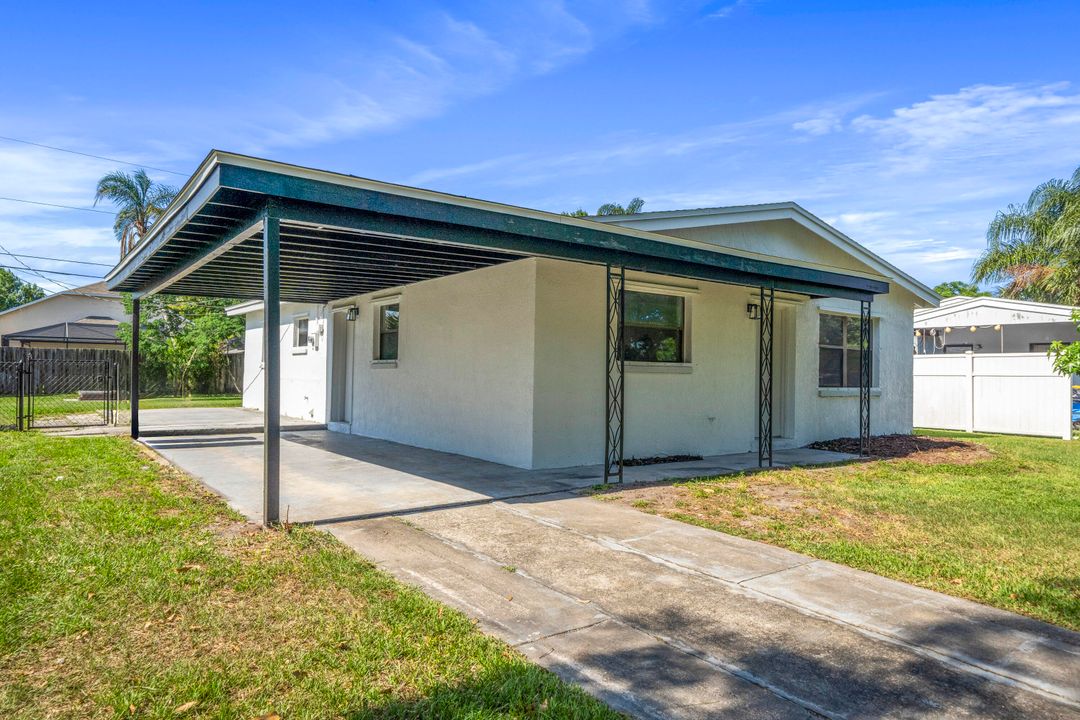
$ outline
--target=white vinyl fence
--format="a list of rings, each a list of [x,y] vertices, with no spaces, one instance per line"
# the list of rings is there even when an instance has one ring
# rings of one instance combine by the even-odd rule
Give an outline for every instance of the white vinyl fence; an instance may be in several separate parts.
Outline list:
[[[1050,359],[1043,354],[1031,353],[979,354],[916,355],[914,359],[913,424],[917,427],[1058,437],[1069,440],[1072,436],[1071,409],[1071,378],[1054,373]]]

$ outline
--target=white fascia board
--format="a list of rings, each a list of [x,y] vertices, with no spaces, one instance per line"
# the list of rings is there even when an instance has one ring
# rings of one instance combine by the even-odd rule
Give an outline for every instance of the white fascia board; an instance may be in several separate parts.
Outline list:
[[[666,230],[780,220],[792,220],[836,246],[872,268],[881,276],[895,281],[930,306],[937,306],[942,299],[933,290],[869,250],[794,202],[778,203],[642,213],[626,216],[599,216],[591,218],[599,222],[634,227],[655,232]]]
[[[263,307],[263,301],[254,300],[237,304],[226,308],[225,312],[227,316],[237,316],[250,314],[250,313],[262,311]]]

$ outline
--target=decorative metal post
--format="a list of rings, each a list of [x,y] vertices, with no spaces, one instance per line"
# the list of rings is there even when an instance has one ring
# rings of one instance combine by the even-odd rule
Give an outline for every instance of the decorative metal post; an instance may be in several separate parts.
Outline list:
[[[619,483],[623,482],[624,438],[624,376],[625,364],[624,331],[625,309],[625,269],[621,267],[613,268],[610,264],[607,268],[606,293],[606,317],[605,438],[605,453],[604,484],[610,483],[612,476],[616,476]]]
[[[860,306],[860,371],[859,406],[860,456],[867,457],[870,453],[870,391],[872,383],[872,333],[871,300],[862,300]]]
[[[759,467],[765,467],[766,461],[770,468],[773,464],[773,428],[772,423],[773,401],[773,351],[774,305],[775,289],[760,287],[759,292],[759,346],[758,359],[759,371],[758,394],[759,407],[758,430],[758,455]]]
[[[263,271],[264,321],[263,325],[264,363],[264,476],[263,520],[265,527],[278,523],[280,517],[279,498],[280,470],[280,233],[280,220],[268,205],[263,220]]]
[[[141,317],[140,310],[140,298],[134,297],[132,303],[132,340],[130,378],[130,433],[132,439],[138,439],[139,435],[139,374],[140,354],[139,350]]]

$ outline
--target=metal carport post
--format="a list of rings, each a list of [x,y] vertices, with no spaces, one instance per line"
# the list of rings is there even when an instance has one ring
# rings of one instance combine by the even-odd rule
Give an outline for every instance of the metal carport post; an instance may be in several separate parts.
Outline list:
[[[264,470],[263,522],[267,527],[278,523],[280,518],[279,496],[280,476],[280,282],[280,221],[275,212],[272,204],[268,203],[263,214],[263,290],[264,316],[263,327],[264,373]]]

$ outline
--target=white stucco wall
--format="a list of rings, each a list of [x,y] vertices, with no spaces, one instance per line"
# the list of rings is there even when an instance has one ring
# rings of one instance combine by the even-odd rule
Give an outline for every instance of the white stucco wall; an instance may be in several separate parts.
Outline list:
[[[279,335],[281,342],[281,411],[283,415],[325,423],[326,415],[327,347],[325,310],[323,306],[285,303],[281,305]],[[243,406],[262,410],[264,401],[263,364],[263,314],[260,309],[246,315]],[[293,343],[293,320],[303,316],[309,317],[309,344],[304,348],[294,348]]]
[[[400,292],[399,360],[393,367],[373,362],[376,308],[390,293],[379,293],[357,298],[358,318],[354,324],[354,354],[351,427],[354,433],[526,467],[532,465],[535,260],[524,260],[406,286]]]
[[[685,295],[689,314],[690,361],[686,367],[628,365],[626,379],[625,455],[631,457],[686,453],[708,455],[756,450],[758,322],[747,319],[746,304],[754,300],[753,289],[630,273],[627,283]],[[537,278],[534,467],[546,467],[598,463],[603,455],[605,269],[550,260],[539,260]],[[778,447],[802,445],[813,441],[858,434],[858,389],[818,389],[818,321],[820,312],[859,315],[858,302],[802,299],[791,302],[777,301],[777,323],[784,317],[792,334],[790,345],[774,348],[776,387],[773,400],[785,408],[774,416]],[[911,432],[912,357],[910,343],[914,297],[895,285],[892,292],[874,302],[877,386],[871,404],[871,426],[874,433]],[[785,362],[789,378],[781,378]]]
[[[472,456],[521,467],[560,467],[602,463],[604,435],[605,268],[545,259],[528,259],[332,303],[336,307],[357,306],[357,319],[349,324],[351,363],[347,426],[353,433]],[[757,289],[628,273],[629,288],[683,294],[688,305],[689,361],[684,367],[628,365],[626,380],[626,457],[688,453],[705,455],[756,450],[758,323],[747,318],[746,304],[755,300]],[[858,389],[818,389],[818,319],[821,311],[859,315],[857,302],[787,296],[777,301],[776,398],[775,426],[778,448],[858,433]],[[912,314],[918,298],[893,282],[889,293],[874,301],[876,386],[871,404],[873,433],[910,432],[912,425]],[[290,353],[291,330],[283,325],[283,410],[290,415],[325,420],[331,321],[319,348],[299,357]],[[398,362],[389,365],[373,362],[376,306],[397,297],[401,312]],[[261,313],[249,314],[245,377],[247,406],[260,407],[263,383],[251,380],[258,371]],[[781,255],[790,241],[792,256],[809,252],[804,230],[770,232],[784,224],[761,223],[760,242]],[[822,250],[834,267],[866,271],[855,259]],[[332,308],[311,308],[312,317],[327,318]],[[288,324],[295,310],[285,305],[281,319]]]

